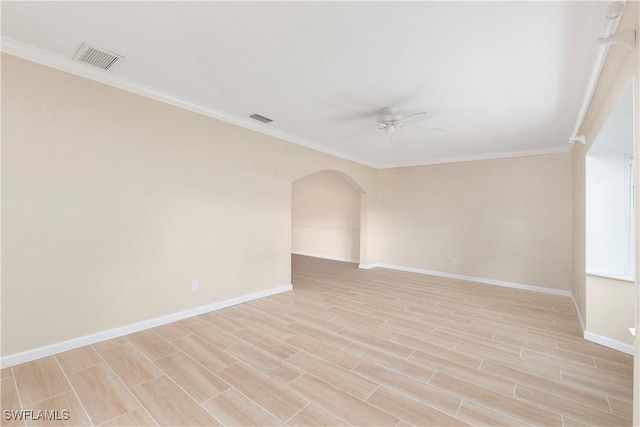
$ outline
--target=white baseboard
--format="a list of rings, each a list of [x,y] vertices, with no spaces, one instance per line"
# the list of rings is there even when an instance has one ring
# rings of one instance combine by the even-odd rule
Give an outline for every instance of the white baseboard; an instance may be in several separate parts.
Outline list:
[[[630,344],[623,343],[601,335],[587,331],[585,331],[583,336],[586,340],[608,347],[625,353],[630,355],[634,355],[634,346]]]
[[[571,297],[575,307],[578,317],[582,333],[584,339],[604,346],[615,350],[623,352],[630,355],[634,355],[634,346],[630,344],[623,343],[601,335],[591,332],[587,331],[580,311],[579,307],[575,298],[572,293]]]
[[[360,264],[358,268],[365,269],[370,269],[378,267],[441,277],[463,280],[486,284],[522,289],[550,294],[570,297],[575,306],[584,339],[623,352],[627,354],[634,355],[634,346],[617,341],[585,330],[585,325],[582,316],[572,292],[524,284],[461,275],[408,267],[379,263],[372,264]]]
[[[235,305],[292,290],[292,284],[269,289],[195,308],[150,319],[116,328],[33,349],[5,356],[0,359],[0,367],[4,368],[13,366],[56,354],[132,333],[170,323],[209,312],[215,311]]]
[[[583,338],[585,333],[586,328],[578,305],[573,293],[571,293],[571,298],[574,304],[578,317],[582,333],[583,333]]]
[[[571,297],[572,295],[570,291],[561,290],[512,282],[503,281],[456,274],[422,269],[381,263],[376,263],[372,264],[360,264],[358,268],[366,269],[370,269],[378,267],[396,270],[435,276],[486,284],[507,287],[532,291],[562,296]]]
[[[343,257],[337,257],[320,254],[311,253],[298,251],[291,251],[292,254],[305,256],[317,258],[337,261],[353,263],[356,263],[360,260]]]

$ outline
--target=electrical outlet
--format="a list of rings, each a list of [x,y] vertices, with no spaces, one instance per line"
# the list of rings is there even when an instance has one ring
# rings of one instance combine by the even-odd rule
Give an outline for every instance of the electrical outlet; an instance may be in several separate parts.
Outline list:
[[[452,257],[451,262],[452,265],[457,265],[457,257]]]
[[[199,289],[199,280],[197,279],[193,280],[192,279],[191,286],[191,291],[194,292],[198,291]]]

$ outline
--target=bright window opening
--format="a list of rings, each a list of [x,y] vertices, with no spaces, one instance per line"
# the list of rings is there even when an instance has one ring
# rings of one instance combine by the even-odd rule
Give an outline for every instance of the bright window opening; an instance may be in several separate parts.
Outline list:
[[[633,87],[631,82],[624,91],[610,116],[591,147],[586,158],[586,234],[587,238],[586,253],[587,273],[629,280],[633,280],[635,271],[635,232],[633,152]]]

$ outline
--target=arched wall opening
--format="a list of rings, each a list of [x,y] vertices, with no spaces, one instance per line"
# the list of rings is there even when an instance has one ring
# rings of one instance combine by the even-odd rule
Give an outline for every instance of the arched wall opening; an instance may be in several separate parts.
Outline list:
[[[309,256],[356,263],[360,261],[366,248],[366,194],[360,185],[343,172],[332,170],[325,170],[308,175],[293,182],[292,187],[291,233],[292,239],[291,243],[292,253]]]

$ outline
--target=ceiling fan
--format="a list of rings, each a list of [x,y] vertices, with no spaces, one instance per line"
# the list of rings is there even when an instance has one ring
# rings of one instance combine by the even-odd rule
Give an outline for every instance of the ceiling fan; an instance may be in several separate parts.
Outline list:
[[[355,119],[353,121],[371,124],[377,126],[369,131],[361,132],[349,135],[343,138],[348,138],[362,134],[372,132],[384,132],[388,142],[393,142],[395,138],[395,134],[399,131],[406,131],[410,129],[406,123],[417,118],[430,118],[434,116],[426,112],[418,112],[402,116],[398,114],[398,109],[394,107],[387,107],[382,110],[380,115],[376,121]],[[445,130],[424,126],[419,123],[412,123],[409,127],[429,130],[441,133],[446,133]]]

